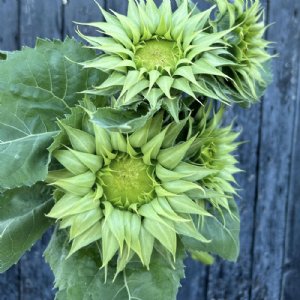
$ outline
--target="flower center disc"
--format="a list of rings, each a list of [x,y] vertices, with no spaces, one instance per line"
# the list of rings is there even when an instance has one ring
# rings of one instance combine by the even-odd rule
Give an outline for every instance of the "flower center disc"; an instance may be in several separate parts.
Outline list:
[[[141,205],[149,202],[153,199],[154,187],[154,180],[152,179],[153,167],[144,164],[143,160],[138,158],[133,158],[127,155],[118,155],[107,167],[101,170],[100,181],[101,179],[105,198],[114,205],[123,208],[129,208],[130,205],[135,204]]]
[[[142,47],[137,50],[135,54],[135,60],[137,67],[141,68],[142,67],[146,68],[149,71],[159,68],[165,68],[169,67],[174,70],[179,59],[180,53],[179,49],[176,43],[171,41],[163,40],[147,40],[142,46]]]

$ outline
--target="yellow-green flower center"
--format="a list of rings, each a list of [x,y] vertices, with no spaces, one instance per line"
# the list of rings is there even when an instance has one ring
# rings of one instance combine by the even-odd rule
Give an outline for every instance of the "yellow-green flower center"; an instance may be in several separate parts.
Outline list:
[[[135,62],[138,68],[144,67],[149,71],[156,69],[161,69],[168,68],[175,69],[175,68],[180,56],[180,51],[176,43],[172,41],[164,40],[158,40],[154,39],[156,40],[151,40],[145,41],[135,53]]]
[[[98,177],[101,182],[106,200],[110,202],[115,206],[122,208],[128,208],[133,204],[141,205],[150,202],[154,196],[154,186],[155,182],[152,178],[154,168],[145,164],[141,158],[133,158],[126,154],[119,154],[109,165],[101,170]]]

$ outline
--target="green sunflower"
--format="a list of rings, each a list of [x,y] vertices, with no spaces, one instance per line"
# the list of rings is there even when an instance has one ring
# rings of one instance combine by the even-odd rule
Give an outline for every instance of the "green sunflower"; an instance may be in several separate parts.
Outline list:
[[[231,92],[236,101],[243,101],[243,99],[248,98],[250,103],[258,100],[263,94],[270,81],[271,77],[268,62],[273,56],[267,52],[270,43],[263,38],[267,27],[264,23],[264,11],[259,0],[237,0],[233,1],[221,0],[215,0],[218,10],[215,19],[212,24],[216,32],[231,28],[235,28],[223,38],[229,46],[228,48],[235,65],[227,66],[224,72],[233,79]]]
[[[100,86],[96,86],[94,90],[85,92],[101,95],[108,95],[117,94],[116,106],[130,106],[135,105],[146,99],[153,108],[161,98],[163,104],[170,105],[183,94],[193,97],[196,101],[201,101],[203,97],[219,100],[226,103],[231,103],[232,99],[226,87],[233,84],[232,79],[223,72],[224,67],[236,65],[233,61],[224,39],[234,28],[228,29],[215,33],[209,23],[211,14],[214,6],[204,11],[190,10],[190,2],[185,0],[172,12],[170,0],[163,0],[159,8],[153,0],[139,1],[129,0],[127,17],[116,12],[109,13],[99,7],[106,21],[83,24],[94,27],[105,36],[85,36],[78,30],[78,34],[90,44],[92,48],[99,49],[101,53],[96,59],[82,63],[85,68],[96,68],[108,73],[108,78]]]
[[[238,134],[232,132],[230,127],[218,128],[222,112],[220,111],[211,118],[211,107],[201,108],[194,117],[189,116],[179,122],[167,122],[162,111],[149,120],[144,126],[130,134],[108,131],[90,122],[85,108],[77,107],[67,119],[59,122],[62,132],[56,137],[51,149],[53,161],[57,161],[61,167],[49,173],[47,182],[55,188],[54,196],[57,202],[47,216],[60,220],[59,227],[63,229],[69,228],[69,235],[72,245],[69,256],[78,250],[94,242],[101,244],[102,254],[102,265],[106,268],[109,262],[117,256],[117,274],[124,269],[133,256],[137,255],[142,263],[148,268],[154,247],[162,248],[161,253],[171,261],[175,258],[178,237],[184,236],[192,238],[202,243],[210,242],[195,226],[192,216],[201,216],[202,220],[212,217],[206,207],[227,208],[235,191],[232,185],[234,181],[232,175],[239,170],[234,166],[236,161],[230,153],[238,146],[234,141]],[[89,110],[94,110],[93,105],[88,103]]]

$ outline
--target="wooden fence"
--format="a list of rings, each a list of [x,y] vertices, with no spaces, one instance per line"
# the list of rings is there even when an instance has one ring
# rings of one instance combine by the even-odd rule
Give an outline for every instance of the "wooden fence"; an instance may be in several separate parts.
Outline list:
[[[238,154],[241,166],[246,171],[237,177],[241,187],[239,204],[241,215],[241,253],[237,264],[217,260],[213,267],[205,267],[197,263],[187,260],[186,278],[178,296],[179,300],[231,300],[235,299],[272,300],[282,299],[289,300],[300,299],[300,122],[300,0],[266,0],[262,2],[266,9],[266,21],[274,23],[267,32],[267,38],[276,42],[271,52],[281,54],[274,62],[274,80],[261,102],[246,111],[236,107],[229,111],[227,118],[237,115],[237,129],[243,129],[241,139],[248,142],[241,146]],[[68,5],[62,5],[62,0],[0,0],[0,50],[15,50],[24,45],[33,47],[36,37],[62,39],[65,35],[75,36],[73,20],[82,21],[100,20],[100,13],[92,0],[70,0]],[[19,264],[0,276],[0,299],[44,300],[53,299],[54,295],[52,288],[53,278],[47,265],[43,262],[42,253],[48,241],[48,234],[22,258]],[[101,5],[119,12],[126,12],[127,0],[99,0]]]

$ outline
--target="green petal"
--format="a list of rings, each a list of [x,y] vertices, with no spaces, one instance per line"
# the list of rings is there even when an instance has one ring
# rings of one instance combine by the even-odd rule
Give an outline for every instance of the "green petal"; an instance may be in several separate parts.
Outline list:
[[[152,121],[153,120],[149,119],[144,126],[139,129],[138,129],[132,133],[129,137],[129,141],[132,146],[137,148],[141,148],[146,143],[148,139],[148,135],[150,128],[150,126]]]
[[[183,194],[182,195],[167,197],[169,203],[173,210],[178,213],[193,214],[203,215],[210,216],[210,215],[204,208],[197,204],[187,196]]]
[[[77,237],[73,240],[71,249],[67,258],[80,249],[102,238],[102,231],[100,222],[98,222],[95,224],[89,229],[79,236]]]
[[[119,248],[119,244],[118,241],[112,233],[107,223],[103,223],[102,228],[102,255],[103,257],[102,262],[102,266],[107,266],[109,262],[113,257],[116,253]]]
[[[70,177],[72,177],[74,174],[65,169],[61,169],[59,170],[49,171],[47,177],[45,181],[48,183],[53,183],[58,180]]]
[[[174,76],[180,76],[197,85],[197,82],[194,76],[193,69],[191,66],[181,66],[183,67],[179,67],[174,73]]]
[[[176,98],[170,99],[166,98],[162,99],[162,102],[163,106],[169,113],[177,123],[179,122],[180,104],[180,100],[182,100],[178,97],[174,97]]]
[[[151,200],[151,205],[158,215],[160,215],[172,221],[177,222],[184,222],[189,221],[177,215],[171,207],[166,199],[162,197],[160,197],[156,199],[152,201]]]
[[[123,212],[117,209],[113,209],[111,214],[110,214],[108,218],[106,215],[106,221],[110,229],[110,230],[115,237],[117,239],[120,250],[121,255],[123,250],[123,245],[125,237],[124,228],[124,216]]]
[[[152,118],[150,127],[148,135],[148,141],[161,132],[163,122],[164,112],[162,111],[160,111]]]
[[[177,172],[169,170],[165,168],[159,164],[157,164],[156,167],[156,175],[160,180],[162,182],[174,181],[175,180],[181,179],[185,176]]]
[[[127,143],[126,139],[122,133],[118,132],[112,132],[110,133],[111,139],[111,143],[114,150],[116,150],[127,153]]]
[[[176,231],[179,234],[191,237],[203,243],[208,243],[211,241],[207,239],[201,234],[199,232],[196,228],[192,219],[190,219],[190,222],[182,223],[174,223]]]
[[[159,87],[164,93],[168,98],[172,98],[170,92],[172,86],[174,81],[174,79],[168,76],[161,76],[156,82]]]
[[[94,173],[96,173],[101,168],[103,164],[103,160],[101,156],[88,153],[86,153],[74,150],[69,148],[69,150],[83,165],[89,169]]]
[[[93,197],[93,193],[89,193],[84,197],[80,197],[74,196],[68,193],[64,196],[57,202],[49,213],[48,216],[52,218],[61,219],[65,217],[81,213],[99,208],[99,203],[98,201],[94,201]]]
[[[82,152],[91,153],[95,153],[95,140],[93,136],[85,132],[75,128],[73,128],[61,122],[60,121],[60,126],[65,130],[67,134],[71,144],[74,149]]]
[[[186,124],[188,118],[184,118],[186,119],[181,120],[178,122],[172,122],[165,136],[165,138],[162,146],[164,147],[162,148],[168,148],[174,146],[174,144],[177,138]]]
[[[149,271],[149,265],[151,260],[151,256],[153,251],[154,243],[154,236],[145,229],[144,226],[141,226],[140,231],[139,239],[141,247],[142,262],[147,268]]]
[[[168,222],[168,226],[165,225],[161,223],[148,218],[145,218],[143,222],[143,227],[155,238],[175,257],[177,244],[177,239],[175,231],[173,224],[173,222]],[[183,224],[185,223],[181,223],[179,224]],[[169,228],[171,227],[172,229]]]
[[[190,147],[196,138],[194,137],[187,141],[169,148],[168,148],[161,150],[157,158],[158,162],[164,167],[172,170],[173,169],[182,161]]]
[[[99,207],[99,209],[96,209],[85,212],[83,212],[74,216],[73,219],[71,226],[70,233],[70,240],[71,240],[77,237],[89,229],[103,217],[103,213],[102,212]]]
[[[182,180],[177,180],[175,181],[171,181],[162,183],[163,188],[170,192],[175,194],[179,194],[187,192],[191,190],[199,190],[203,192],[205,191],[203,189],[199,184],[188,181]]]
[[[140,71],[135,70],[131,70],[129,71],[128,71],[123,87],[122,91],[121,92],[120,97],[126,93],[129,89],[135,85],[140,81],[141,73]]]
[[[195,165],[189,163],[183,162],[181,162],[174,170],[174,172],[176,172],[182,175],[181,179],[182,178],[184,178],[186,180],[192,181],[194,182],[204,178],[210,175],[212,175],[218,173],[218,171],[211,169],[206,168],[201,166]]]
[[[135,85],[128,90],[125,97],[124,104],[129,103],[132,101],[132,97],[133,98],[144,90],[149,86],[149,81],[145,79],[141,79],[143,80],[138,81]]]
[[[158,223],[160,223],[172,230],[173,229],[173,225],[168,222],[165,218],[158,215],[152,206],[151,203],[149,203],[141,206],[138,210],[138,214],[144,217],[145,218],[150,219]]]
[[[87,172],[82,174],[67,178],[62,178],[50,184],[54,185],[63,189],[64,191],[72,193],[72,194],[82,196],[87,194],[91,189],[95,182],[96,177],[94,176],[96,175],[89,171]]]
[[[88,169],[71,151],[65,150],[55,150],[52,155],[61,163],[64,167],[75,175],[77,175],[86,172]]]
[[[145,164],[150,165],[151,165],[151,159],[156,159],[162,145],[166,132],[168,129],[168,127],[167,127],[157,135],[155,136],[149,141],[144,145],[142,146],[141,150],[144,155],[143,158]]]
[[[117,262],[117,268],[113,281],[115,280],[118,274],[124,270],[127,264],[132,258],[134,254],[134,253],[130,248],[125,245],[124,248],[124,250],[122,254],[120,252]]]

